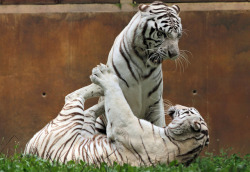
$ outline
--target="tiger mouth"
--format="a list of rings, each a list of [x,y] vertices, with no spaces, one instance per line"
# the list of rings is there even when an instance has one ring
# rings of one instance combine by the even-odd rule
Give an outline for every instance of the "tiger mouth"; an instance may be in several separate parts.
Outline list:
[[[163,61],[163,59],[159,54],[155,53],[156,54],[152,54],[149,58],[150,61],[154,64],[161,64]]]
[[[208,135],[206,142],[205,141],[205,146],[208,146],[209,144],[209,137]]]

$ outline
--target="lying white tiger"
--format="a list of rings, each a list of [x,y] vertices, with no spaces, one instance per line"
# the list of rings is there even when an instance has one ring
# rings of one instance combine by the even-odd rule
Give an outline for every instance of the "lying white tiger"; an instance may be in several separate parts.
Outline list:
[[[173,119],[169,126],[163,128],[154,125],[147,121],[137,118],[133,113],[125,98],[119,85],[117,76],[112,73],[104,64],[93,69],[91,77],[92,82],[98,85],[92,92],[92,85],[82,88],[80,92],[76,91],[68,97],[62,110],[56,118],[46,125],[43,129],[36,133],[32,139],[27,143],[24,154],[34,154],[45,159],[56,160],[64,163],[71,160],[77,161],[81,160],[93,164],[99,164],[104,161],[110,165],[115,161],[121,164],[127,163],[135,166],[139,166],[143,165],[147,166],[159,163],[163,163],[167,164],[174,160],[187,164],[197,157],[205,145],[207,145],[209,139],[207,126],[203,119],[196,109],[177,105],[170,108],[168,113]],[[108,120],[107,135],[99,134],[95,135],[95,119],[105,111]],[[87,98],[104,95],[104,101],[84,111],[84,103]]]
[[[164,59],[176,59],[179,55],[178,42],[182,33],[182,29],[181,20],[178,15],[181,9],[176,5],[168,6],[162,2],[156,1],[149,5],[140,5],[139,10],[134,16],[129,23],[117,37],[109,54],[108,60],[107,64],[119,79],[119,84],[127,101],[133,112],[138,118],[147,120],[158,126],[165,126],[165,120],[163,102],[162,96],[163,90],[162,68],[161,64]],[[105,124],[102,126],[105,121],[99,121],[101,125],[96,125],[96,127],[102,130],[105,130]]]

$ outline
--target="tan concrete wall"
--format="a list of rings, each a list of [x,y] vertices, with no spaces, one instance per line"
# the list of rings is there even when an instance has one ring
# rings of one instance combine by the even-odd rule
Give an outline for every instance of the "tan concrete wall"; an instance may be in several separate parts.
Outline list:
[[[116,36],[126,25],[134,14],[135,8],[125,3],[121,9],[114,5],[78,5],[30,6],[0,6],[0,134],[0,138],[4,137],[0,147],[0,151],[4,152],[8,149],[12,152],[15,141],[19,141],[22,149],[28,140],[36,132],[57,115],[63,105],[65,96],[75,90],[90,83],[89,78],[92,68],[101,62],[105,63],[110,49]],[[250,13],[244,2],[237,5],[233,3],[225,4],[223,8],[219,8],[217,4],[195,4],[192,9],[188,4],[180,4],[182,11],[181,16],[185,33],[180,42],[180,49],[191,51],[192,55],[188,53],[191,64],[183,72],[175,68],[174,62],[165,61],[163,65],[164,77],[164,98],[176,103],[196,107],[205,118],[209,125],[211,141],[208,151],[218,152],[222,148],[233,147],[233,152],[250,153],[249,121],[249,96],[250,74],[249,70],[250,60],[250,33]],[[238,6],[242,6],[241,11]],[[198,93],[193,93],[194,89]]]

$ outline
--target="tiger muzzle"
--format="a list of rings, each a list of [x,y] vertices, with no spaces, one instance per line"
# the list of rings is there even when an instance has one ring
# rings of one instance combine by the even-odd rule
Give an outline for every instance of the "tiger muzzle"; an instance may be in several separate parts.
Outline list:
[[[175,40],[167,40],[164,42],[163,43],[159,49],[160,50],[158,50],[161,55],[164,55],[164,58],[162,59],[166,59],[168,58],[173,60],[177,58],[179,55],[180,54],[178,45],[178,41],[177,40],[173,41]]]

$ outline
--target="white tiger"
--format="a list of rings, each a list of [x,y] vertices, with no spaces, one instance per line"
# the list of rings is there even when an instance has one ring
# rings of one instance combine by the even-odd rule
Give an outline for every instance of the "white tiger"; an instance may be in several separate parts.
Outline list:
[[[77,162],[81,160],[88,163],[98,165],[103,162],[111,165],[115,162],[121,164],[127,163],[136,166],[147,166],[162,163],[167,164],[174,160],[177,160],[182,163],[188,164],[199,155],[204,146],[208,144],[209,140],[207,124],[196,109],[177,105],[172,107],[168,110],[168,114],[173,118],[172,122],[166,127],[158,127],[147,121],[136,117],[127,102],[119,85],[117,76],[113,74],[111,70],[103,64],[93,69],[91,77],[92,82],[98,85],[92,84],[74,92],[67,96],[65,104],[62,110],[56,118],[50,122],[42,129],[34,135],[32,139],[27,143],[24,154],[34,154],[42,158],[51,160],[56,160],[64,163],[68,161],[73,160]],[[107,135],[101,134],[95,134],[95,119],[105,111],[108,123],[107,128]],[[84,111],[84,103],[86,99],[97,96],[104,96],[104,101]]]
[[[176,5],[168,6],[162,2],[156,1],[149,5],[140,5],[139,10],[134,16],[129,23],[117,37],[109,54],[107,64],[115,73],[119,79],[119,84],[127,101],[133,112],[138,118],[147,120],[158,126],[165,126],[165,120],[163,102],[162,96],[163,90],[162,68],[161,64],[164,59],[176,59],[179,55],[178,42],[182,33],[182,29],[181,20],[178,15],[181,9]],[[105,130],[105,125],[104,127],[96,125],[97,128]],[[105,123],[105,121],[96,120],[100,122]]]

